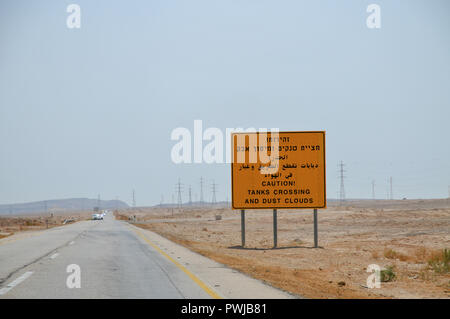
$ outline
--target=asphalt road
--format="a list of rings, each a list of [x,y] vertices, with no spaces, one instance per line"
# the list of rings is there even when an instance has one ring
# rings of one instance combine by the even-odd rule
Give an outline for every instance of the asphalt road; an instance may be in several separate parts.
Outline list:
[[[103,221],[84,221],[43,231],[27,237],[14,240],[0,241],[0,298],[168,298],[172,299],[183,298],[243,298],[289,298],[289,295],[229,269],[168,241],[150,232],[138,229],[124,222],[115,220],[111,214],[107,214]],[[79,279],[80,287],[74,286],[74,277]]]

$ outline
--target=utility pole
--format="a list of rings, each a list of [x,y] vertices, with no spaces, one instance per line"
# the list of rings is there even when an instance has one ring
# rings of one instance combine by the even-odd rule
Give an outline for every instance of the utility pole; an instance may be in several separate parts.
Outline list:
[[[178,199],[177,204],[178,208],[181,208],[182,206],[182,195],[181,197],[182,189],[182,185],[180,181],[180,178],[178,178],[178,183],[176,184],[176,188],[178,195]]]
[[[392,175],[389,180],[390,184],[390,199],[393,200],[393,190],[392,179]]]
[[[164,196],[162,194],[161,196],[160,207],[164,206],[163,205],[164,200]]]
[[[389,179],[387,180],[388,184],[386,190],[386,199],[389,200],[390,198],[389,183]]]
[[[213,179],[212,188],[212,203],[213,205],[216,204],[216,198],[217,186],[218,186],[214,181]]]
[[[134,209],[136,206],[135,194],[135,190],[133,188],[132,193],[132,203]]]
[[[203,193],[203,188],[204,182],[203,177],[200,177],[200,201],[199,201],[201,206],[202,205],[203,205],[204,200]]]
[[[190,184],[189,186],[188,194],[189,196],[189,202],[188,200],[189,206],[192,206],[192,189]]]
[[[172,216],[174,211],[175,201],[174,194],[172,194],[172,201],[171,210]]]
[[[344,179],[344,171],[345,173],[344,166],[345,166],[343,162],[342,160],[339,165],[339,169],[340,187],[339,198],[341,207],[342,205],[345,200],[345,196]]]
[[[97,206],[99,212],[100,210],[100,194],[98,194],[97,202]]]
[[[372,199],[375,200],[375,180],[372,180],[371,184],[372,188]]]

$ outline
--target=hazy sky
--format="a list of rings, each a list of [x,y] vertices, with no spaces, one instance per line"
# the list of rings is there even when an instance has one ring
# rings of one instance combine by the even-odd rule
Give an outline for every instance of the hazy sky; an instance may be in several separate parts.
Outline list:
[[[230,196],[230,164],[172,164],[170,151],[175,142],[170,140],[171,131],[180,126],[192,129],[194,119],[202,119],[204,128],[251,127],[276,127],[283,131],[322,130],[327,131],[327,196],[335,199],[339,185],[337,165],[341,159],[346,165],[345,194],[351,198],[371,198],[371,181],[375,180],[377,198],[386,198],[389,176],[393,177],[394,197],[422,198],[447,197],[450,183],[450,9],[449,0],[341,0],[276,0],[168,0],[150,1],[74,0],[34,1],[0,0],[0,204],[70,197],[83,197],[124,200],[130,204],[133,187],[138,205],[158,204],[163,194],[165,202],[171,202],[177,180],[193,187],[193,199],[198,198],[200,176],[206,177],[208,185],[205,199],[211,200],[210,185],[213,179],[219,184],[218,201]],[[68,29],[66,8],[72,2],[81,6],[81,29]],[[366,7],[372,3],[381,5],[381,29],[368,29]]]

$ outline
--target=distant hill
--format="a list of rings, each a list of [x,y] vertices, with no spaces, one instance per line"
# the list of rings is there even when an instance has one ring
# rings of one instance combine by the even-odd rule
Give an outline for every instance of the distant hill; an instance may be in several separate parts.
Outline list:
[[[93,210],[99,203],[97,199],[81,198],[73,198],[71,199],[60,199],[43,201],[23,203],[0,205],[0,215],[9,215],[31,213],[40,213],[44,212],[53,213],[61,213],[65,211]],[[115,209],[128,208],[129,206],[125,202],[118,200],[100,200],[100,209]]]

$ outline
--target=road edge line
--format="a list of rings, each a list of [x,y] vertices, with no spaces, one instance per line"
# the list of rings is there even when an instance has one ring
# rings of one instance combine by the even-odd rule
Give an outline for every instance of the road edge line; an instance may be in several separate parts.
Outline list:
[[[192,273],[186,268],[175,260],[156,245],[151,242],[142,232],[134,228],[132,228],[133,231],[153,248],[173,263],[189,277],[201,288],[214,299],[224,299],[219,295],[196,276]]]

